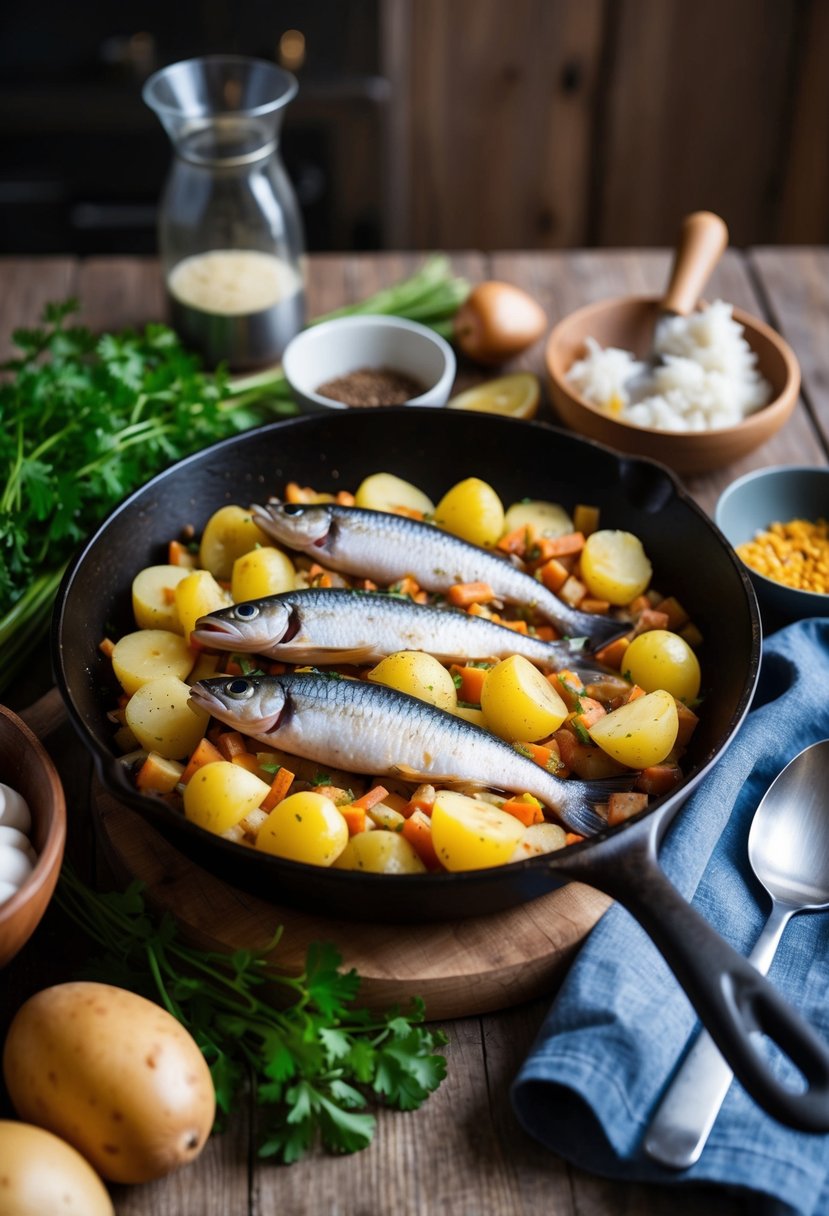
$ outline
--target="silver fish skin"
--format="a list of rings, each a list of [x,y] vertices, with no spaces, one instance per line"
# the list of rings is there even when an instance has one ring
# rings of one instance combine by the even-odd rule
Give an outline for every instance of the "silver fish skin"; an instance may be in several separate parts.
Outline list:
[[[191,689],[190,703],[266,746],[276,746],[295,755],[351,772],[393,776],[406,780],[448,784],[474,783],[517,793],[530,792],[555,813],[572,830],[589,836],[607,825],[590,806],[614,788],[629,788],[629,780],[590,783],[556,778],[491,733],[420,700],[381,685],[355,680],[298,674],[269,677],[224,677],[198,681]]]
[[[607,670],[583,655],[580,642],[545,642],[455,609],[418,604],[405,597],[340,588],[310,589],[283,593],[245,602],[207,614],[198,620],[192,636],[206,647],[255,654],[295,664],[373,663],[399,650],[425,650],[444,663],[504,658],[517,653],[547,671],[568,668],[590,676]]]
[[[456,583],[485,581],[502,600],[534,607],[563,633],[574,638],[586,637],[595,649],[626,631],[625,624],[611,617],[585,613],[570,607],[534,578],[494,552],[474,545],[432,525],[395,514],[331,504],[269,503],[250,507],[254,520],[267,535],[288,548],[305,553],[337,572],[361,575],[387,586],[410,574],[428,592],[445,592]]]

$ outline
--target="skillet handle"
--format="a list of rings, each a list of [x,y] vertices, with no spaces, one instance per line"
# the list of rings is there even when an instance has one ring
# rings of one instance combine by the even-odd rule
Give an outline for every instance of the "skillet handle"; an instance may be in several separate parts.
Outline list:
[[[743,956],[737,953],[679,893],[658,865],[654,830],[624,842],[623,849],[606,845],[621,845],[621,836],[581,848],[566,869],[570,874],[616,899],[637,919],[665,959],[731,1069],[753,1099],[771,1116],[797,1130],[821,1134],[829,1133],[829,1048],[814,1029]],[[767,1035],[801,1072],[807,1088],[796,1092],[781,1083],[751,1040],[753,1031]]]

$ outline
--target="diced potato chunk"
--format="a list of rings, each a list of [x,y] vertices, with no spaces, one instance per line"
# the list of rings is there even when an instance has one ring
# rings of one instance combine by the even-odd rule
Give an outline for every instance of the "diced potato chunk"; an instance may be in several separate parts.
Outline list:
[[[199,555],[199,565],[217,578],[226,581],[231,578],[233,565],[237,558],[255,549],[257,545],[268,545],[268,539],[252,518],[250,511],[236,505],[228,505],[217,510],[209,519],[202,534]]]
[[[177,586],[175,592],[176,608],[185,637],[188,641],[198,619],[202,616],[231,604],[231,598],[218,583],[212,574],[206,570],[191,571]]]
[[[187,567],[170,565],[156,565],[143,568],[135,577],[132,584],[132,603],[136,625],[141,629],[163,629],[181,634],[182,628],[176,611],[174,592],[178,583],[191,572]]]
[[[426,867],[410,843],[397,832],[381,829],[360,833],[352,837],[334,864],[337,868],[358,870],[375,873],[396,874],[425,872]]]
[[[333,864],[346,847],[349,837],[347,823],[331,799],[312,791],[291,794],[276,806],[259,829],[256,840],[256,848],[280,857],[313,865],[328,866]]]
[[[586,539],[580,562],[581,576],[591,596],[614,605],[625,605],[644,592],[649,585],[652,573],[651,564],[638,537],[629,532],[604,529],[595,532]]]
[[[504,532],[504,510],[500,499],[493,487],[480,479],[472,477],[465,479],[449,489],[437,505],[434,514],[435,522],[447,531],[472,543],[485,547],[493,547]]]
[[[115,645],[112,655],[113,670],[124,691],[131,695],[149,680],[173,674],[183,681],[193,667],[195,656],[182,636],[162,629],[142,629],[124,636]]]
[[[483,686],[481,705],[488,729],[508,741],[536,741],[550,735],[560,727],[567,715],[567,706],[550,682],[523,656],[513,655],[497,664],[488,673]]]
[[[573,521],[566,510],[559,504],[542,500],[528,500],[512,504],[505,513],[504,530],[507,534],[522,528],[533,529],[543,536],[554,537],[574,532]]]
[[[275,547],[265,545],[237,558],[233,565],[231,580],[231,598],[237,603],[283,593],[294,589],[296,585],[296,570],[290,558],[283,552]]]
[[[176,676],[164,676],[144,683],[127,703],[125,713],[127,726],[131,729],[139,744],[148,751],[155,751],[166,758],[180,760],[189,756],[205,733],[209,717],[204,711],[191,707],[189,703],[190,687]]]
[[[674,697],[664,690],[658,690],[629,702],[601,718],[589,728],[589,733],[594,742],[610,756],[631,768],[642,769],[658,764],[665,759],[673,747],[678,733],[678,715]]]
[[[368,673],[370,680],[398,690],[453,713],[457,708],[457,694],[454,682],[448,670],[433,656],[423,651],[399,651],[387,656]]]
[[[244,767],[223,760],[206,764],[197,770],[184,787],[184,810],[187,818],[206,830],[221,835],[237,825],[259,806],[269,791],[269,785]]]
[[[430,498],[414,485],[392,474],[380,472],[366,477],[358,488],[355,495],[355,505],[362,508],[388,512],[401,511],[430,515],[436,510]]]
[[[566,843],[566,834],[563,828],[558,825],[546,822],[528,826],[518,843],[510,860],[515,861],[524,860],[529,857],[552,852],[564,847]]]
[[[508,862],[525,831],[524,825],[516,818],[484,801],[451,791],[438,791],[431,815],[433,845],[440,862],[450,871],[471,870],[496,866]]]

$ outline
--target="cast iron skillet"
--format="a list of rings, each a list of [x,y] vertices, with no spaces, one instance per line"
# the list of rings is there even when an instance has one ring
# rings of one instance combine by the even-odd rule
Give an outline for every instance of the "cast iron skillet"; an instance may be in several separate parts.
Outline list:
[[[829,1053],[816,1033],[695,913],[661,872],[656,851],[669,820],[730,742],[746,712],[756,684],[762,638],[752,586],[723,537],[662,465],[629,457],[546,426],[463,412],[402,408],[336,412],[274,424],[219,443],[161,473],[116,508],[77,555],[60,588],[53,625],[53,656],[57,678],[72,720],[95,759],[101,781],[118,799],[139,811],[188,855],[237,885],[278,901],[361,919],[424,921],[494,913],[578,878],[618,899],[640,921],[668,962],[744,1087],[774,1116],[802,1130],[829,1132]],[[138,793],[111,751],[112,726],[105,714],[113,699],[112,675],[97,646],[104,634],[131,632],[130,584],[143,565],[166,561],[167,542],[189,523],[199,532],[213,510],[229,502],[245,505],[282,493],[287,479],[323,489],[354,488],[366,474],[390,470],[420,485],[435,498],[462,477],[476,474],[495,485],[505,502],[528,496],[552,499],[571,507],[580,502],[597,503],[605,524],[639,534],[655,566],[655,585],[679,597],[703,633],[704,709],[686,761],[688,774],[681,787],[632,820],[580,845],[504,867],[454,875],[386,876],[312,867],[245,850],[193,826],[164,802]],[[796,1094],[780,1085],[749,1039],[757,1028],[771,1037],[799,1067],[810,1087]]]

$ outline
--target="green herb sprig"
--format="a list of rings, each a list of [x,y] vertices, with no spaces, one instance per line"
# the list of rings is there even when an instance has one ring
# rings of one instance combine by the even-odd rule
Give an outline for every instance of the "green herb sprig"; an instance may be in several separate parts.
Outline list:
[[[423,1027],[424,1005],[416,998],[408,1015],[397,1011],[379,1015],[354,1005],[361,980],[354,970],[343,972],[339,953],[329,944],[310,945],[303,974],[295,977],[280,972],[263,953],[242,950],[229,955],[195,949],[180,942],[173,918],[154,919],[146,907],[140,883],[133,883],[122,893],[96,894],[65,865],[56,894],[61,907],[105,953],[88,966],[85,977],[127,988],[160,1002],[194,1036],[211,1069],[219,1111],[225,1116],[237,1106],[251,1077],[258,1110],[259,1154],[291,1164],[319,1143],[332,1152],[351,1153],[370,1144],[377,1124],[368,1103],[382,1103],[403,1111],[417,1109],[444,1078],[447,1064],[437,1050],[448,1041],[441,1031]]]

